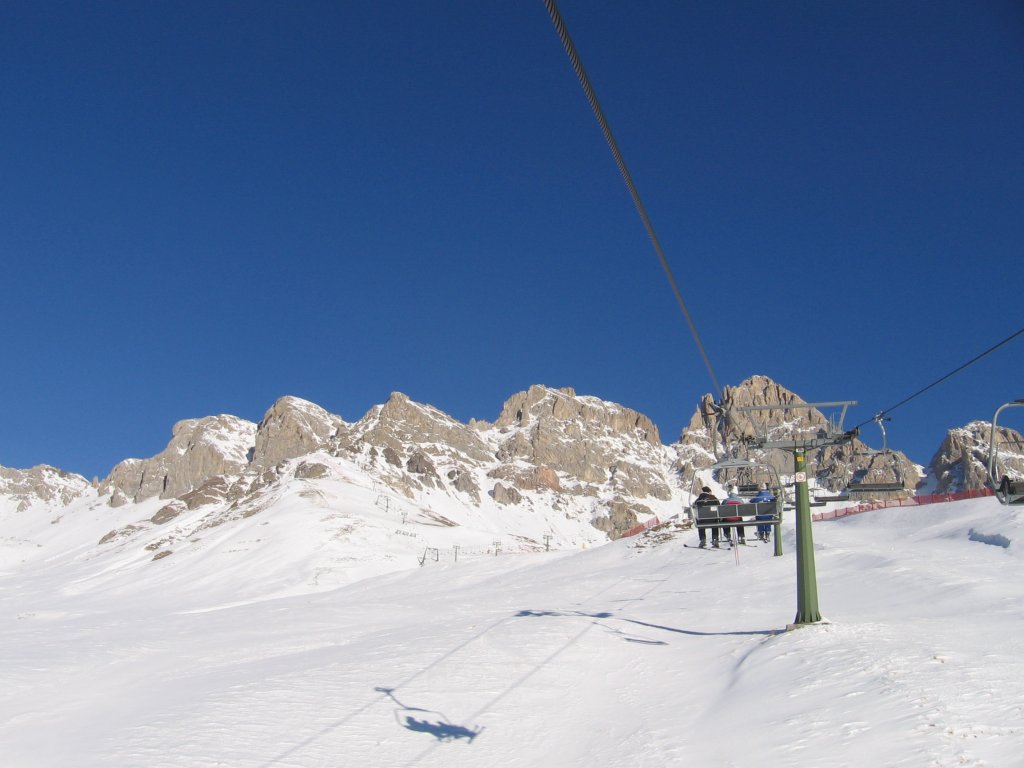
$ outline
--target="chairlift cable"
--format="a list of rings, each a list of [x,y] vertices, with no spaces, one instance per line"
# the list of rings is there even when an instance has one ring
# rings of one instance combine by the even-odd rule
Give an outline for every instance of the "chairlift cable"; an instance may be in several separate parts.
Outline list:
[[[561,15],[554,0],[544,0],[544,3],[608,145],[669,282],[712,381],[718,400],[722,400],[722,391],[710,360],[653,227],[615,139]]]
[[[892,406],[880,411],[869,419],[853,428],[857,429],[874,421],[882,419],[897,408],[905,404],[937,385],[943,382],[994,351],[1003,346],[1018,336],[1024,333],[1023,327],[1009,336],[955,369]]]

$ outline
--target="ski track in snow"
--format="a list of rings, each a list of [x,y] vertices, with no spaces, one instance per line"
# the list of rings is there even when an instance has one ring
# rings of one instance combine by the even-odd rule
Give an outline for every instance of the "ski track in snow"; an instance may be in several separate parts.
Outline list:
[[[828,623],[784,631],[794,612],[793,530],[785,528],[785,557],[775,558],[767,545],[733,552],[687,550],[694,533],[644,536],[585,551],[486,558],[373,577],[338,589],[266,598],[231,599],[236,585],[204,577],[196,590],[150,583],[111,585],[110,574],[91,592],[80,563],[34,565],[26,578],[0,577],[0,648],[5,662],[0,700],[0,739],[6,768],[141,766],[147,768],[388,766],[522,768],[528,766],[897,766],[939,768],[1019,765],[1024,744],[1022,570],[1015,548],[1019,514],[986,500],[930,508],[878,512],[814,526],[820,602]],[[1006,537],[1011,546],[994,548],[967,535],[974,529]]]

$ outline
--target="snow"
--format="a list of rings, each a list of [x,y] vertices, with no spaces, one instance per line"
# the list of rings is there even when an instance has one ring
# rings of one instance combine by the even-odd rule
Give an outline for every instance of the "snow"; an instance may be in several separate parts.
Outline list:
[[[990,498],[872,512],[813,525],[820,609],[828,622],[786,630],[797,610],[793,520],[784,525],[784,557],[764,545],[732,552],[686,548],[697,536],[672,526],[602,546],[444,558],[417,566],[424,526],[409,524],[421,539],[393,534],[403,525],[372,504],[374,490],[354,487],[316,502],[331,526],[353,526],[346,539],[325,537],[306,486],[283,492],[270,508],[157,562],[135,562],[137,547],[96,552],[96,538],[119,512],[95,503],[17,534],[31,543],[9,552],[0,575],[0,740],[5,768],[418,766],[513,768],[544,766],[983,766],[1024,765],[1024,548],[1024,517]],[[460,526],[429,528],[438,547],[488,545],[492,534]],[[465,511],[435,497],[432,512],[465,521]],[[90,546],[74,545],[76,530]]]

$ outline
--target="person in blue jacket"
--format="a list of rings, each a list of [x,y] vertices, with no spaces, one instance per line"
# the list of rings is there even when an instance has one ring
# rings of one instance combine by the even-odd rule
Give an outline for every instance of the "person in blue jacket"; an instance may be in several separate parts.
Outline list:
[[[766,484],[761,484],[760,488],[757,494],[749,500],[752,503],[768,503],[776,501],[776,497],[773,493],[769,491]],[[760,541],[767,542],[769,541],[771,526],[762,524],[757,525],[757,536]],[[770,514],[759,514],[755,516],[755,520],[770,520],[774,516]]]

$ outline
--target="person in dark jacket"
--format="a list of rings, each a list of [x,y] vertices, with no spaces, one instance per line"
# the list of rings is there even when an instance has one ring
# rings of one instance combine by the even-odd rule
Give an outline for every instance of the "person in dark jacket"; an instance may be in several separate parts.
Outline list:
[[[710,487],[704,486],[694,503],[695,506],[706,506],[719,504],[719,500],[711,491]],[[719,539],[720,529],[717,527],[712,527],[712,546],[716,548],[719,547]],[[702,549],[706,547],[706,528],[698,528],[699,545]]]

